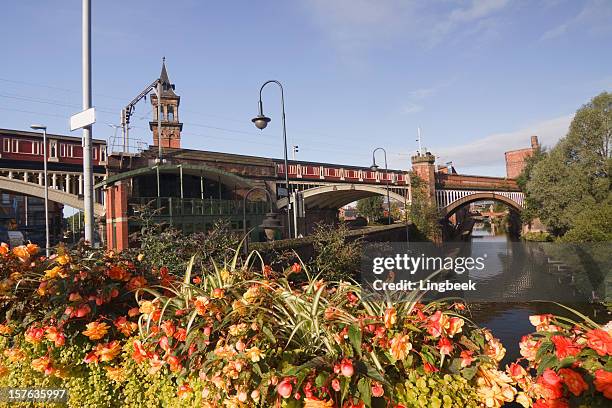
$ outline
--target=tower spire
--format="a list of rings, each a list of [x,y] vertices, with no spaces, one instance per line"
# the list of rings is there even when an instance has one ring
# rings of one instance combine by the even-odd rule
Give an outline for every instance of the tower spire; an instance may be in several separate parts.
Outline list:
[[[179,120],[179,113],[180,97],[174,92],[175,86],[170,81],[165,63],[165,57],[163,57],[161,70],[159,80],[161,83],[161,94],[160,98],[161,108],[161,130],[158,127],[156,114],[150,124],[150,128],[153,133],[153,145],[157,147],[160,143],[163,148],[180,148],[181,132],[183,124]],[[158,101],[157,95],[152,94],[150,100],[156,113]],[[157,134],[161,132],[161,137]]]

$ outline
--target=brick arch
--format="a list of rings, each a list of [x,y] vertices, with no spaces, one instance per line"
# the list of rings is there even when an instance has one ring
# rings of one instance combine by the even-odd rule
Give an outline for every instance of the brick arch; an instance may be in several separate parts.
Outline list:
[[[468,195],[457,200],[442,208],[441,211],[443,217],[449,217],[460,208],[473,202],[485,200],[493,200],[505,204],[520,214],[523,208],[519,203],[501,194],[493,192],[480,192]]]
[[[357,200],[377,195],[386,196],[387,192],[386,187],[360,184],[339,184],[337,185],[327,185],[312,188],[302,191],[305,205],[307,209],[337,209]],[[408,198],[389,190],[389,195],[390,199],[401,203],[408,202]],[[284,208],[287,204],[287,197],[277,201],[277,208]]]

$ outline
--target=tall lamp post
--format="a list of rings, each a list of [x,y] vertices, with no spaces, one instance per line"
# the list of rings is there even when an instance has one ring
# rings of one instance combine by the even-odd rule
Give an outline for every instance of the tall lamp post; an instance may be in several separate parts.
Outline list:
[[[269,117],[265,116],[263,112],[262,93],[265,86],[270,83],[275,83],[280,87],[281,93],[282,124],[283,131],[284,151],[284,167],[287,197],[287,220],[288,238],[292,238],[291,229],[291,199],[288,175],[289,170],[288,165],[287,138],[286,131],[285,116],[284,93],[283,85],[278,80],[267,80],[261,87],[259,93],[259,103],[258,105],[259,111],[257,116],[251,120],[259,130],[263,130],[271,120]],[[296,232],[296,238],[297,236],[297,230]]]
[[[34,130],[42,130],[43,134],[43,166],[44,188],[44,197],[45,219],[45,238],[46,256],[49,257],[50,253],[49,221],[48,206],[48,190],[47,167],[47,143],[46,126],[38,124],[34,124],[29,127]]]
[[[391,225],[391,208],[390,199],[389,186],[388,173],[387,156],[386,151],[383,147],[379,147],[374,149],[372,153],[373,163],[369,168],[373,171],[377,171],[379,167],[376,163],[375,154],[378,150],[382,150],[384,154],[385,173],[386,185],[387,202],[388,208],[388,225]]]
[[[267,189],[260,187],[254,187],[249,189],[243,198],[243,234],[245,242],[244,243],[244,251],[246,255],[248,252],[248,245],[249,239],[247,234],[246,219],[246,204],[248,196],[253,192],[258,190],[263,191],[266,195],[269,207],[269,211],[266,215],[261,226],[264,228],[268,240],[272,240],[274,230],[280,229],[280,221],[277,217],[277,214],[273,210],[272,197]]]

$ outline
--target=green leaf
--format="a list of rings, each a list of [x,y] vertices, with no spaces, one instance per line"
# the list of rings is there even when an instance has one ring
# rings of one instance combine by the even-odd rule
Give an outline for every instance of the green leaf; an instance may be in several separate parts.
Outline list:
[[[350,341],[353,347],[359,356],[360,357],[362,357],[362,350],[361,346],[362,340],[362,334],[360,328],[356,325],[352,324],[349,328],[348,334],[349,338]]]
[[[360,399],[364,402],[367,407],[371,407],[371,385],[370,381],[366,378],[361,378],[358,382],[357,386],[359,391],[359,395]]]

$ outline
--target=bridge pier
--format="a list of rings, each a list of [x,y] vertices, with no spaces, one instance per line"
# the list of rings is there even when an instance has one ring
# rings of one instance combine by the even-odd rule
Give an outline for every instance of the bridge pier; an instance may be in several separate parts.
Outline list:
[[[119,181],[105,189],[106,217],[106,239],[108,249],[112,249],[117,251],[121,251],[128,248],[128,187],[127,183],[123,181]]]

